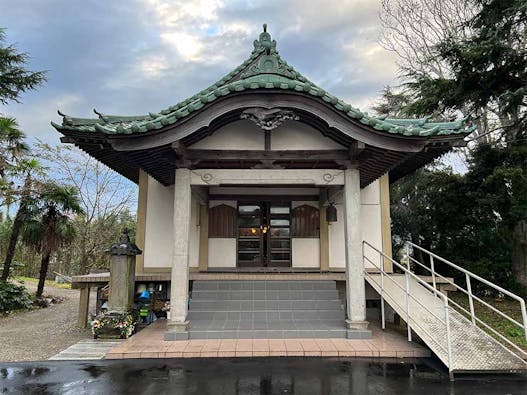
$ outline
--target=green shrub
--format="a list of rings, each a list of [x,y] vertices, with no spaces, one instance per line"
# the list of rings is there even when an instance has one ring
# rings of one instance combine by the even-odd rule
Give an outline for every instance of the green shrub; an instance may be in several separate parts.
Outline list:
[[[0,312],[8,312],[12,310],[27,309],[31,307],[33,303],[28,292],[25,287],[21,285],[17,285],[7,282],[0,282]]]

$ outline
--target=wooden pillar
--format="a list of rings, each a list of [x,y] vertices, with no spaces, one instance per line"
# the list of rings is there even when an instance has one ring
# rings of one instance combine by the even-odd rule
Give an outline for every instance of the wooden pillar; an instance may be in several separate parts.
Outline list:
[[[392,247],[391,228],[390,205],[389,182],[389,176],[387,172],[379,179],[380,191],[381,219],[382,239],[382,249],[384,254],[390,257],[392,256]],[[391,260],[384,258],[384,262],[383,264],[385,272],[393,272],[393,265]]]
[[[322,191],[320,195],[319,208],[319,214],[320,222],[319,229],[320,251],[320,271],[329,271],[329,225],[327,221],[326,215],[327,193],[326,191]]]
[[[140,168],[139,175],[139,183],[137,215],[137,221],[135,243],[139,249],[144,251],[146,234],[146,221],[147,209],[148,187],[148,174]],[[144,255],[138,255],[136,258],[136,265],[135,269],[136,273],[142,273],[144,270]]]
[[[200,222],[199,223],[200,227],[199,232],[200,241],[199,239],[199,271],[207,271],[208,267],[208,228],[209,214],[208,201],[204,204],[200,204],[199,213]]]
[[[78,315],[77,326],[81,328],[86,328],[88,325],[89,303],[90,287],[88,283],[87,285],[83,285],[80,289],[80,293],[79,306]]]

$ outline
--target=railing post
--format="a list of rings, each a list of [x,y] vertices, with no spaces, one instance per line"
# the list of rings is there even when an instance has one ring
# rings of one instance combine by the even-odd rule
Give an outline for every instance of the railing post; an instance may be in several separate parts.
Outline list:
[[[453,370],[452,361],[452,350],[450,330],[449,315],[449,309],[448,302],[447,298],[443,298],[444,304],[444,312],[446,331],[447,351],[448,363],[449,375],[452,381],[453,376],[452,372]]]
[[[407,266],[408,271],[412,271],[410,269],[410,246],[407,242],[405,245],[406,249]]]
[[[409,272],[405,272],[406,288],[406,313],[407,331],[408,341],[412,341],[411,329],[410,322],[410,289]]]
[[[525,303],[523,299],[521,299],[520,302],[520,306],[522,315],[523,323],[525,337],[527,340],[527,315]]]
[[[432,280],[434,291],[434,296],[437,296],[436,287],[436,282],[435,269],[435,265],[433,256],[430,253],[430,262],[431,268]]]
[[[384,294],[384,270],[381,270],[381,316],[382,329],[384,330],[385,328],[385,313]]]
[[[473,325],[477,325],[476,324],[473,299],[471,286],[471,282],[470,277],[468,273],[466,273],[467,292],[469,297],[469,303],[471,318]]]

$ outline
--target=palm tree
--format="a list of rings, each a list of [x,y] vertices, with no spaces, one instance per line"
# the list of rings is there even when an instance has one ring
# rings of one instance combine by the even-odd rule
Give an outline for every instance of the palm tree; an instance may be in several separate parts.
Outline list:
[[[17,193],[20,195],[19,206],[13,221],[9,238],[9,241],[3,266],[3,271],[0,280],[5,282],[9,277],[11,266],[15,253],[16,247],[21,229],[24,222],[29,219],[29,215],[34,211],[31,207],[35,204],[33,187],[33,174],[41,172],[40,164],[34,159],[30,159],[28,160],[21,160],[19,164],[20,171],[23,172],[24,182],[22,189]],[[9,196],[10,200],[15,198],[15,196]]]
[[[25,135],[18,127],[18,124],[15,118],[9,117],[4,117],[0,116],[0,178],[5,182],[6,173],[16,166],[18,159],[29,152],[29,148],[24,141]]]
[[[71,243],[75,236],[75,229],[72,222],[72,216],[76,214],[82,214],[83,212],[79,202],[77,191],[74,187],[60,185],[54,182],[47,182],[41,186],[40,191],[34,205],[28,208],[31,212],[30,218],[25,221],[23,228],[23,240],[41,253],[41,264],[39,277],[39,281],[36,294],[37,298],[42,296],[49,265],[52,254],[57,251],[60,247]]]

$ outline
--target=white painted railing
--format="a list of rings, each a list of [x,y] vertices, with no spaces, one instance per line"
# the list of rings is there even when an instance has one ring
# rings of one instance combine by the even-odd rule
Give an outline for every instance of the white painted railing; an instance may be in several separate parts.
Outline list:
[[[417,327],[447,355],[447,365],[451,374],[453,357],[449,316],[449,307],[456,307],[459,312],[469,317],[473,325],[492,333],[494,341],[522,360],[527,360],[527,352],[520,348],[501,333],[478,317],[474,305],[475,301],[480,303],[525,331],[527,337],[527,318],[525,302],[522,298],[499,286],[421,247],[409,242],[407,244],[407,264],[403,265],[369,243],[364,240],[363,245],[363,259],[375,268],[376,272],[365,271],[365,275],[379,286],[381,301],[381,320],[382,328],[385,329],[385,298],[389,297],[390,303],[395,303],[397,308],[405,313],[408,340],[411,341],[411,335],[412,327]],[[472,288],[476,280],[518,302],[522,317],[522,323],[507,314],[486,302],[472,292]],[[410,301],[414,302],[436,319],[445,327],[445,333],[444,344],[412,318]],[[441,318],[422,301],[412,295],[410,288],[410,279],[414,280],[428,290],[430,294],[441,300],[444,309],[444,313]],[[466,288],[454,283],[451,279],[440,274],[436,270],[436,264],[439,260],[450,267],[463,273],[466,279]],[[450,285],[467,295],[469,299],[469,306],[468,310],[440,290],[437,285],[438,282]],[[386,291],[386,281],[390,281],[406,295],[404,307],[395,297],[391,297]],[[392,273],[388,273],[383,269],[386,261],[390,262],[396,270],[400,271],[405,277],[405,287],[396,281]],[[413,272],[410,261],[430,272],[432,285]],[[430,268],[410,255],[410,248],[418,249],[429,257]],[[380,273],[380,285],[377,281]],[[375,254],[375,258],[370,257]]]
[[[394,298],[390,298],[392,302],[397,304],[400,308],[406,312],[407,332],[408,341],[412,341],[412,327],[419,326],[419,329],[427,335],[429,339],[441,348],[447,355],[449,372],[452,373],[452,345],[450,333],[449,306],[449,300],[447,296],[437,290],[410,270],[388,256],[368,242],[363,241],[363,259],[371,264],[379,271],[381,280],[380,284],[381,310],[381,320],[382,328],[385,329],[385,281],[390,281],[406,294],[406,306],[401,306]],[[410,300],[413,301],[435,318],[445,327],[445,344],[441,343],[434,334],[430,332],[411,318],[410,304]],[[410,288],[410,278],[412,278],[435,295],[442,300],[444,308],[443,318],[439,316],[424,303],[412,294]],[[403,287],[388,273],[384,270],[384,260],[390,261],[393,265],[404,273],[405,277],[405,287]],[[365,248],[375,252],[379,258],[379,262],[377,263],[370,259],[365,252]],[[365,271],[365,275],[371,278],[375,281],[374,276],[379,274]]]
[[[447,260],[411,242],[406,242],[406,251],[408,259],[407,270],[411,272],[410,261],[421,267],[430,273],[432,277],[432,286],[434,291],[434,295],[439,292],[436,285],[437,278],[451,285],[468,296],[469,304],[469,311],[450,298],[448,298],[450,303],[469,316],[473,325],[481,325],[515,350],[523,358],[527,358],[527,353],[522,349],[513,343],[506,337],[477,316],[474,307],[474,301],[478,302],[500,316],[506,319],[517,326],[524,331],[524,335],[527,340],[527,315],[525,302],[523,298]],[[518,302],[522,317],[522,322],[518,322],[517,320],[483,300],[472,292],[473,281],[479,281],[495,291],[499,292]],[[466,288],[463,288],[460,284],[456,284],[448,278],[438,273],[435,269],[436,260],[442,262],[455,270],[464,274],[466,281]],[[410,252],[410,248],[416,249],[429,256],[430,268],[411,256]]]

